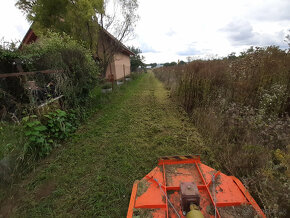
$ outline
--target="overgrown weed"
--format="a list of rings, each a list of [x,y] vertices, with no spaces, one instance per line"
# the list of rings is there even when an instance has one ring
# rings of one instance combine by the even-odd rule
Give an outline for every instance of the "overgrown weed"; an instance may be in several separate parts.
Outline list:
[[[155,74],[171,91],[171,95],[185,108],[192,120],[203,136],[207,146],[214,153],[215,167],[240,178],[249,189],[252,194],[265,211],[268,216],[281,217],[287,217],[290,213],[287,203],[289,199],[288,195],[289,189],[289,178],[290,112],[290,53],[273,46],[265,48],[252,48],[238,57],[219,60],[196,60],[184,66],[164,67],[155,70]]]

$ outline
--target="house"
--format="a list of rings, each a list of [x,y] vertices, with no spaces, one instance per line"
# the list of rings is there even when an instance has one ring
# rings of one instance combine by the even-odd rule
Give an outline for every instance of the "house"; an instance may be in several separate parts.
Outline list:
[[[107,60],[106,78],[109,79],[119,80],[131,74],[130,63],[130,56],[135,54],[131,51],[111,34],[107,30],[103,29],[99,31],[100,37],[98,37],[98,42],[97,55],[96,60]],[[30,27],[21,43],[20,48],[25,44],[29,44],[37,41],[38,37]]]
[[[136,55],[131,51],[111,34],[107,31],[107,30],[103,29],[99,31],[98,48],[97,55],[99,59],[107,59],[110,55],[108,66],[106,70],[106,78],[109,79],[111,75],[113,75],[115,80],[118,80],[123,78],[130,74],[131,71],[130,66],[130,55]],[[104,57],[104,56],[108,56],[105,58]]]

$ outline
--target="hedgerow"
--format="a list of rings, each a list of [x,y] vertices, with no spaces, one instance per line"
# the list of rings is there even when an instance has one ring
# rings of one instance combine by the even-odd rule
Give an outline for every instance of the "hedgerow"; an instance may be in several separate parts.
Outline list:
[[[171,95],[182,105],[202,134],[205,142],[214,155],[213,166],[229,174],[239,177],[249,189],[269,217],[281,217],[289,215],[288,201],[289,179],[290,119],[290,58],[289,51],[283,51],[276,47],[272,47],[251,49],[236,58],[226,58],[218,60],[197,60],[182,66],[158,68],[154,70],[155,74],[171,91]]]
[[[56,93],[65,95],[65,102],[69,108],[74,108],[85,104],[88,100],[89,93],[97,84],[100,72],[98,66],[92,57],[91,52],[78,42],[66,35],[58,35],[60,34],[50,32],[45,36],[41,36],[38,42],[24,46],[22,53],[22,62],[28,71],[46,70],[47,69],[62,70],[65,72],[48,75],[39,75],[34,77],[39,85],[46,85],[41,83],[47,83],[50,79],[56,84]],[[51,78],[44,78],[49,77]]]
[[[7,145],[0,145],[0,154],[4,154],[3,161],[8,160],[9,164],[8,168],[13,170],[5,170],[0,172],[5,174],[5,182],[11,182],[12,175],[27,171],[34,161],[49,154],[55,146],[68,137],[75,131],[80,121],[85,118],[91,108],[98,100],[95,95],[99,80],[100,71],[89,50],[84,47],[81,43],[74,40],[67,35],[48,32],[45,36],[41,36],[37,42],[27,45],[23,45],[20,50],[15,46],[0,46],[0,74],[14,73],[20,70],[27,72],[37,72],[45,70],[58,70],[58,73],[51,73],[47,74],[39,73],[17,77],[0,78],[0,121],[6,120],[11,122],[11,116],[15,124],[10,125],[18,125],[22,136],[20,141],[9,145],[9,152],[6,152]],[[49,100],[60,96],[64,96],[59,100],[61,104],[49,106],[49,104],[40,109],[39,105],[45,103]],[[26,87],[29,81],[34,83],[37,87],[36,92]],[[7,121],[3,126],[9,125]],[[0,161],[0,171],[2,166]],[[56,110],[55,107],[61,107]],[[51,83],[53,88],[50,88]],[[0,178],[0,183],[3,182]]]

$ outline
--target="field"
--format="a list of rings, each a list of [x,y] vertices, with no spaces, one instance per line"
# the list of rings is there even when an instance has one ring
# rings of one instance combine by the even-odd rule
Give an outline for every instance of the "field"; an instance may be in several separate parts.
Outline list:
[[[189,120],[185,112],[171,101],[169,93],[153,74],[148,73],[112,94],[110,102],[106,104],[93,115],[79,129],[66,143],[54,151],[36,167],[34,171],[26,176],[23,181],[11,187],[10,192],[5,194],[2,199],[0,213],[5,216],[26,217],[39,217],[56,216],[65,217],[69,216],[120,217],[124,217],[127,211],[132,186],[134,181],[142,178],[156,165],[159,156],[181,154],[203,154],[202,159],[207,163],[211,162],[209,152],[204,146],[201,138],[193,124]]]
[[[94,102],[94,111],[72,136],[63,142],[46,157],[33,164],[33,170],[8,188],[1,189],[0,199],[1,203],[0,212],[2,216],[26,217],[57,216],[65,217],[70,216],[119,217],[125,216],[129,202],[132,185],[135,180],[140,179],[155,167],[159,156],[168,155],[201,154],[202,162],[229,175],[234,175],[240,179],[264,211],[268,217],[285,217],[289,216],[288,199],[289,182],[290,108],[289,102],[290,97],[289,54],[274,47],[269,48],[253,50],[234,59],[212,60],[197,60],[185,65],[159,68],[136,79],[119,88],[100,101]],[[19,149],[25,140],[19,126],[13,126],[3,123],[1,127],[1,145],[16,145]],[[6,149],[0,145],[0,156],[5,156]],[[16,131],[17,135],[11,134]]]

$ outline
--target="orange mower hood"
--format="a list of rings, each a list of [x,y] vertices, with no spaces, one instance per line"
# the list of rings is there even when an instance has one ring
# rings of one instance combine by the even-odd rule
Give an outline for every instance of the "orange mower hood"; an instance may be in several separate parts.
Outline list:
[[[162,157],[158,162],[158,166],[155,168],[141,180],[134,183],[127,215],[127,218],[138,217],[145,217],[162,218],[173,217],[171,218],[185,217],[189,212],[190,208],[197,208],[204,217],[266,217],[258,205],[240,181],[240,180],[233,176],[228,176],[201,163],[200,155],[189,155],[183,156]]]

